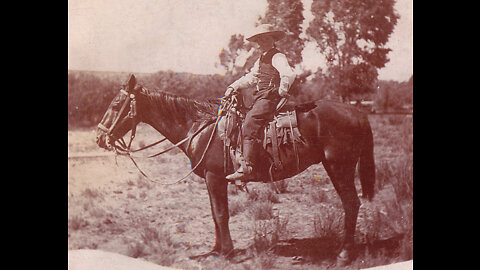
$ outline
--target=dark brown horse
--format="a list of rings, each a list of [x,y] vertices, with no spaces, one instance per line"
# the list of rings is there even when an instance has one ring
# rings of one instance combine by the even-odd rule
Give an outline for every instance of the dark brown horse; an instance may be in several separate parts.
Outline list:
[[[177,145],[189,158],[195,174],[205,179],[209,195],[216,236],[215,245],[212,253],[218,253],[229,256],[234,250],[229,228],[229,216],[226,173],[224,169],[224,145],[217,129],[216,121],[219,106],[219,102],[200,101],[162,92],[152,92],[137,86],[133,74],[125,87],[112,101],[97,130],[97,144],[101,147],[109,149],[130,130],[135,131],[135,126],[140,122],[147,123],[168,139],[172,143]],[[345,211],[344,228],[345,232],[343,248],[338,258],[346,261],[353,246],[355,229],[360,203],[354,182],[354,178],[357,162],[359,162],[359,174],[363,196],[371,201],[374,195],[375,171],[372,131],[367,116],[350,105],[320,100],[297,107],[302,109],[297,110],[298,126],[305,143],[298,146],[298,163],[292,154],[283,156],[284,170],[278,173],[276,180],[280,180],[297,174],[313,164],[322,163],[340,197]],[[183,140],[191,135],[196,135],[191,139]],[[229,166],[228,174],[234,170]]]

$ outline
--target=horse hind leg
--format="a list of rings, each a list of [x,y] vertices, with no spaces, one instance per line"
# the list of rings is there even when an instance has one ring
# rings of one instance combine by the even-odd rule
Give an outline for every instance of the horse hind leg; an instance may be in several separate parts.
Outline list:
[[[340,265],[344,265],[351,261],[352,254],[354,243],[354,237],[357,219],[360,206],[360,201],[354,183],[355,163],[350,162],[346,163],[340,162],[333,164],[334,163],[323,162],[325,168],[341,200],[345,212],[344,223],[344,238],[342,250],[337,258],[337,263]]]

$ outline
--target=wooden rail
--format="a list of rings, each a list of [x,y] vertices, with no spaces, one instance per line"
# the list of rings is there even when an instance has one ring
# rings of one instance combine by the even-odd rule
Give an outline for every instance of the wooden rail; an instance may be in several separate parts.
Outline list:
[[[86,158],[105,157],[112,157],[116,154],[113,152],[97,152],[79,153],[73,153],[69,152],[68,155],[68,159],[82,158]]]

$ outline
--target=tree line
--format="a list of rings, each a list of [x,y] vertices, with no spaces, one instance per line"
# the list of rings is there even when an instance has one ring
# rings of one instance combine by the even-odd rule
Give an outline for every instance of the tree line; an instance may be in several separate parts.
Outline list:
[[[286,37],[276,43],[277,48],[287,55],[291,65],[301,67],[303,50],[306,42],[314,42],[322,56],[317,60],[326,64],[316,70],[301,70],[291,89],[292,101],[303,102],[319,99],[328,99],[346,102],[353,100],[373,100],[376,111],[392,112],[413,109],[413,74],[408,82],[378,81],[378,69],[383,68],[388,61],[388,53],[392,50],[385,46],[399,17],[394,8],[395,0],[314,0],[309,8],[314,17],[304,31],[302,25],[305,19],[303,13],[305,8],[301,0],[267,0],[268,4],[265,14],[257,19],[256,25],[268,23],[286,32]],[[151,74],[135,74],[141,84],[147,88],[165,91],[198,99],[217,98],[223,95],[226,87],[250,69],[260,54],[251,42],[246,42],[242,33],[234,33],[219,55],[219,65],[225,69],[225,75],[201,75],[181,72],[161,71]],[[111,101],[128,77],[128,73],[68,71],[68,114],[69,126],[89,126],[97,124]]]
[[[395,0],[314,0],[309,8],[314,17],[303,32],[303,25],[305,19],[303,15],[304,7],[302,0],[267,0],[268,4],[265,14],[259,17],[255,24],[270,24],[286,33],[286,37],[276,43],[276,47],[285,54],[293,66],[299,65],[302,61],[302,53],[306,42],[313,42],[321,54],[318,59],[318,63],[324,63],[317,71],[301,70],[300,79],[311,76],[327,85],[344,102],[356,98],[360,95],[368,95],[376,91],[378,69],[383,68],[388,61],[388,54],[391,50],[386,45],[399,17],[394,8]],[[255,61],[259,57],[258,52],[253,49],[253,44],[244,41],[245,36],[239,32],[231,36],[228,46],[224,47],[219,56],[219,63],[225,70],[227,75],[238,78],[252,67]]]
[[[68,73],[68,122],[69,128],[86,127],[92,127],[98,124],[111,101],[129,77],[129,73],[112,72],[77,71],[71,70]],[[232,76],[214,75],[201,75],[189,73],[181,73],[170,71],[162,71],[154,73],[135,73],[139,84],[152,91],[163,91],[199,100],[210,100],[222,97],[226,88],[232,81]],[[409,81],[405,82],[389,81],[380,81],[375,85],[376,90],[367,96],[363,96],[363,100],[373,100],[376,112],[395,112],[409,110],[413,105],[413,74]],[[322,99],[341,101],[340,99],[330,87],[322,78],[299,78],[292,87],[293,95],[290,101],[299,103]]]

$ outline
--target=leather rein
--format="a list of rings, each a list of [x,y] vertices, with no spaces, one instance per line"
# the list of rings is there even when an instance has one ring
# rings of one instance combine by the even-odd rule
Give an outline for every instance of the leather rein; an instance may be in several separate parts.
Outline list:
[[[128,156],[133,163],[143,176],[150,181],[164,185],[170,185],[178,183],[186,178],[197,169],[202,162],[214,136],[218,123],[221,118],[224,107],[223,100],[220,106],[213,130],[211,134],[207,145],[199,161],[194,168],[191,169],[189,173],[180,179],[171,183],[162,183],[149,178],[139,167],[131,154],[154,146],[166,140],[166,137],[146,146],[133,150],[130,149],[136,134],[136,127],[138,122],[136,121],[137,111],[137,107],[135,94],[126,91],[122,89],[119,91],[127,96],[121,108],[109,129],[100,123],[96,126],[106,133],[106,143],[109,148],[113,148],[116,154],[115,157],[116,160],[117,155],[123,155]],[[188,141],[187,150],[193,138],[210,125],[214,121],[209,121],[205,123],[191,135],[185,138],[168,148],[158,153],[146,156],[135,156],[135,158],[150,158],[158,156],[178,147]],[[127,144],[122,137],[115,139],[113,133],[118,124],[127,120],[130,119],[132,124],[131,129],[130,141]],[[127,115],[120,120],[121,116],[125,110],[129,103],[130,109]]]

